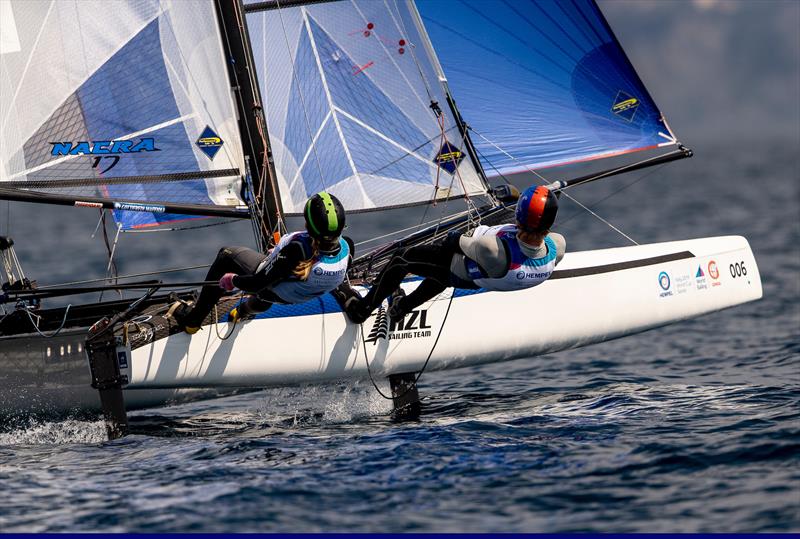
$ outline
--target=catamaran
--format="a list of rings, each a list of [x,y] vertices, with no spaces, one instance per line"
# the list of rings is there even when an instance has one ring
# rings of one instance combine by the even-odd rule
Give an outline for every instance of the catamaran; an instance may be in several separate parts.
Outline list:
[[[351,214],[434,204],[453,208],[449,215],[366,251],[348,272],[352,284],[367,284],[397,249],[441,238],[450,231],[513,220],[513,190],[505,187],[507,176],[524,172],[568,197],[577,185],[692,155],[673,134],[593,0],[562,2],[413,2],[409,0],[281,0],[244,2],[240,0],[110,0],[101,5],[75,0],[0,0],[0,199],[61,205],[112,213],[120,231],[192,226],[206,218],[251,220],[257,246],[269,250],[310,194],[324,190],[336,195]],[[539,287],[514,292],[450,289],[400,320],[391,320],[383,305],[362,325],[352,324],[331,295],[299,305],[277,305],[248,321],[228,323],[228,313],[241,296],[224,297],[196,335],[184,334],[169,312],[176,302],[191,301],[190,293],[171,293],[162,282],[104,283],[97,287],[35,286],[25,275],[10,238],[0,238],[5,274],[0,322],[0,414],[105,413],[111,437],[125,434],[127,410],[239,390],[370,377],[389,379],[397,408],[415,404],[418,373],[541,355],[626,336],[758,299],[763,295],[758,268],[746,238],[732,235],[567,253],[551,278]],[[105,288],[142,290],[140,298],[46,309],[48,297]],[[538,330],[506,332],[506,313],[524,312],[537,303],[551,306],[549,316],[536,322]],[[593,173],[570,178],[570,163],[595,163]],[[419,282],[411,278],[402,285],[409,291]],[[480,315],[481,332],[471,331]]]

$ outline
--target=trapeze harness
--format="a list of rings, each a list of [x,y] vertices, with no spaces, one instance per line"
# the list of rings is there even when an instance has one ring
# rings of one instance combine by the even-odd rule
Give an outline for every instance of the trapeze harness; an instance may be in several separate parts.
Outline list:
[[[554,270],[557,256],[557,248],[555,242],[548,236],[543,239],[548,252],[545,256],[537,258],[530,258],[523,253],[516,236],[518,230],[515,225],[501,225],[492,227],[480,226],[474,231],[473,236],[494,235],[501,239],[508,249],[510,261],[508,271],[504,276],[497,278],[490,278],[475,261],[465,257],[465,265],[468,275],[477,286],[492,291],[511,291],[529,288],[539,285],[548,279]]]
[[[320,253],[316,258],[311,268],[307,280],[302,280],[292,276],[270,287],[270,291],[276,295],[282,302],[291,304],[305,302],[322,295],[334,289],[344,281],[347,270],[350,251],[349,244],[341,237],[339,241],[340,248],[338,253],[334,255]],[[266,259],[258,266],[256,273],[269,271],[281,250],[290,242],[298,239],[304,243],[307,253],[312,250],[312,239],[307,232],[296,232],[291,234],[283,236],[279,242]]]

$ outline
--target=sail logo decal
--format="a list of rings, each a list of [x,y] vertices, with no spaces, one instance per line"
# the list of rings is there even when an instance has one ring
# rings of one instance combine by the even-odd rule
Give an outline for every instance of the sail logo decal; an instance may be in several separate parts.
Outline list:
[[[94,156],[91,168],[98,169],[101,160],[111,161],[100,171],[101,175],[115,167],[120,160],[122,154],[156,151],[160,151],[155,145],[155,138],[142,138],[137,142],[125,139],[119,140],[81,141],[73,142],[69,141],[59,142],[52,142],[51,156],[70,156],[87,155]]]
[[[673,296],[672,291],[670,291],[671,282],[669,274],[665,271],[661,271],[658,276],[659,285],[662,290],[659,297]]]
[[[434,158],[433,162],[450,174],[454,174],[461,161],[464,159],[464,153],[448,142],[444,142],[438,154]]]
[[[611,109],[613,113],[629,122],[632,122],[640,103],[638,99],[628,94],[621,90],[619,90],[616,96]]]
[[[126,203],[114,202],[114,210],[135,211],[157,213],[166,213],[165,207],[160,205],[147,204],[133,203]]]
[[[213,160],[215,156],[224,143],[223,141],[211,127],[207,125],[196,142],[196,144],[203,153],[212,160]]]
[[[377,344],[379,339],[397,340],[404,339],[430,337],[432,326],[428,323],[427,318],[428,313],[427,309],[413,310],[403,317],[397,320],[391,319],[387,316],[385,308],[380,305],[376,319],[368,336],[365,342],[370,343]]]
[[[155,147],[155,142],[153,138],[142,138],[136,143],[132,140],[115,140],[66,142],[49,142],[52,145],[51,156],[80,155],[109,155],[131,153],[137,153],[145,151],[161,151]]]

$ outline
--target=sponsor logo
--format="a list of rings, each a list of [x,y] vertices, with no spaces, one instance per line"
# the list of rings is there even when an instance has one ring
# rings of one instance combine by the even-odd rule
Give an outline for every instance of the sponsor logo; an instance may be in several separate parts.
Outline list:
[[[713,279],[718,279],[719,277],[719,272],[715,261],[711,260],[708,264],[708,270],[709,274],[712,278]]]
[[[341,275],[346,272],[346,268],[334,271],[332,270],[326,270],[318,266],[313,269],[313,273],[318,276],[337,276]]]
[[[526,274],[525,275],[525,271],[520,271],[516,273],[516,278],[520,280],[524,279]]]
[[[130,203],[114,203],[114,210],[136,211],[158,213],[165,213],[166,211],[164,206],[148,204]]]
[[[414,310],[410,312],[402,318],[397,320],[389,320],[385,308],[379,306],[377,317],[365,342],[376,344],[379,339],[397,340],[404,339],[423,338],[431,336],[432,326],[428,323],[427,318],[428,313],[427,309]]]
[[[143,138],[136,142],[129,140],[119,140],[64,142],[49,142],[52,146],[51,153],[52,156],[78,155],[109,155],[116,154],[137,153],[145,151],[161,151],[155,145],[154,138]]]
[[[203,153],[212,160],[224,143],[222,139],[213,130],[210,126],[206,126],[205,128],[196,142],[196,144]]]
[[[118,351],[117,356],[118,356],[118,360],[119,368],[124,369],[128,368],[128,364],[127,353],[126,351]]]
[[[100,173],[104,173],[112,169],[119,162],[122,155],[144,152],[160,151],[155,145],[155,138],[141,138],[138,142],[130,140],[73,141],[51,142],[51,156],[74,156],[83,155],[94,156],[91,168],[99,168],[100,160],[107,160],[111,162]]]
[[[658,276],[659,285],[662,290],[659,297],[665,297],[673,295],[672,291],[669,290],[671,285],[671,281],[669,276],[667,272],[661,271]]]
[[[719,272],[716,261],[710,260],[707,267],[709,276],[712,278],[711,286],[713,287],[720,286],[722,282],[718,281],[719,277]]]
[[[450,174],[454,174],[457,167],[464,158],[464,153],[448,142],[444,142],[438,154],[434,157],[433,161],[441,168]]]
[[[79,201],[75,201],[73,206],[80,207],[100,208],[104,207],[102,203],[94,202]]]
[[[692,279],[691,274],[684,274],[675,276],[674,281],[674,288],[677,294],[682,294],[688,292],[692,285]]]
[[[695,285],[697,290],[703,290],[708,289],[707,279],[705,278],[705,274],[701,265],[699,265],[695,274]]]
[[[629,122],[632,122],[640,103],[637,98],[634,97],[621,90],[619,90],[616,96],[611,109],[613,113]]]

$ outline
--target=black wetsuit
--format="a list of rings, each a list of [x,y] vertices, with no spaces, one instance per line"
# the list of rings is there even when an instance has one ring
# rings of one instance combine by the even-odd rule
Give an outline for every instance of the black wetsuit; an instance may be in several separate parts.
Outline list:
[[[480,288],[470,282],[461,280],[451,273],[451,263],[454,255],[461,253],[456,236],[452,236],[450,240],[435,244],[410,247],[395,255],[377,277],[370,290],[362,300],[351,304],[346,311],[349,317],[355,322],[361,322],[388,296],[398,289],[404,278],[409,274],[414,274],[425,278],[416,289],[406,296],[398,299],[400,303],[399,308],[402,312],[408,312],[433,297],[441,293],[448,287],[452,286],[460,288]],[[357,293],[344,282],[340,287],[349,297]]]
[[[236,273],[232,284],[242,291],[253,294],[247,303],[249,312],[261,312],[266,310],[275,302],[283,301],[271,291],[270,287],[283,280],[290,278],[299,263],[312,258],[313,254],[310,242],[298,238],[286,244],[279,252],[275,260],[268,269],[257,272],[258,266],[269,256],[246,247],[224,247],[219,251],[206,276],[206,281],[218,281],[225,273]],[[180,320],[182,324],[189,327],[199,327],[215,305],[226,292],[216,284],[202,287],[200,295],[193,309]],[[345,238],[351,248],[350,253],[354,251],[352,242],[349,238]]]

